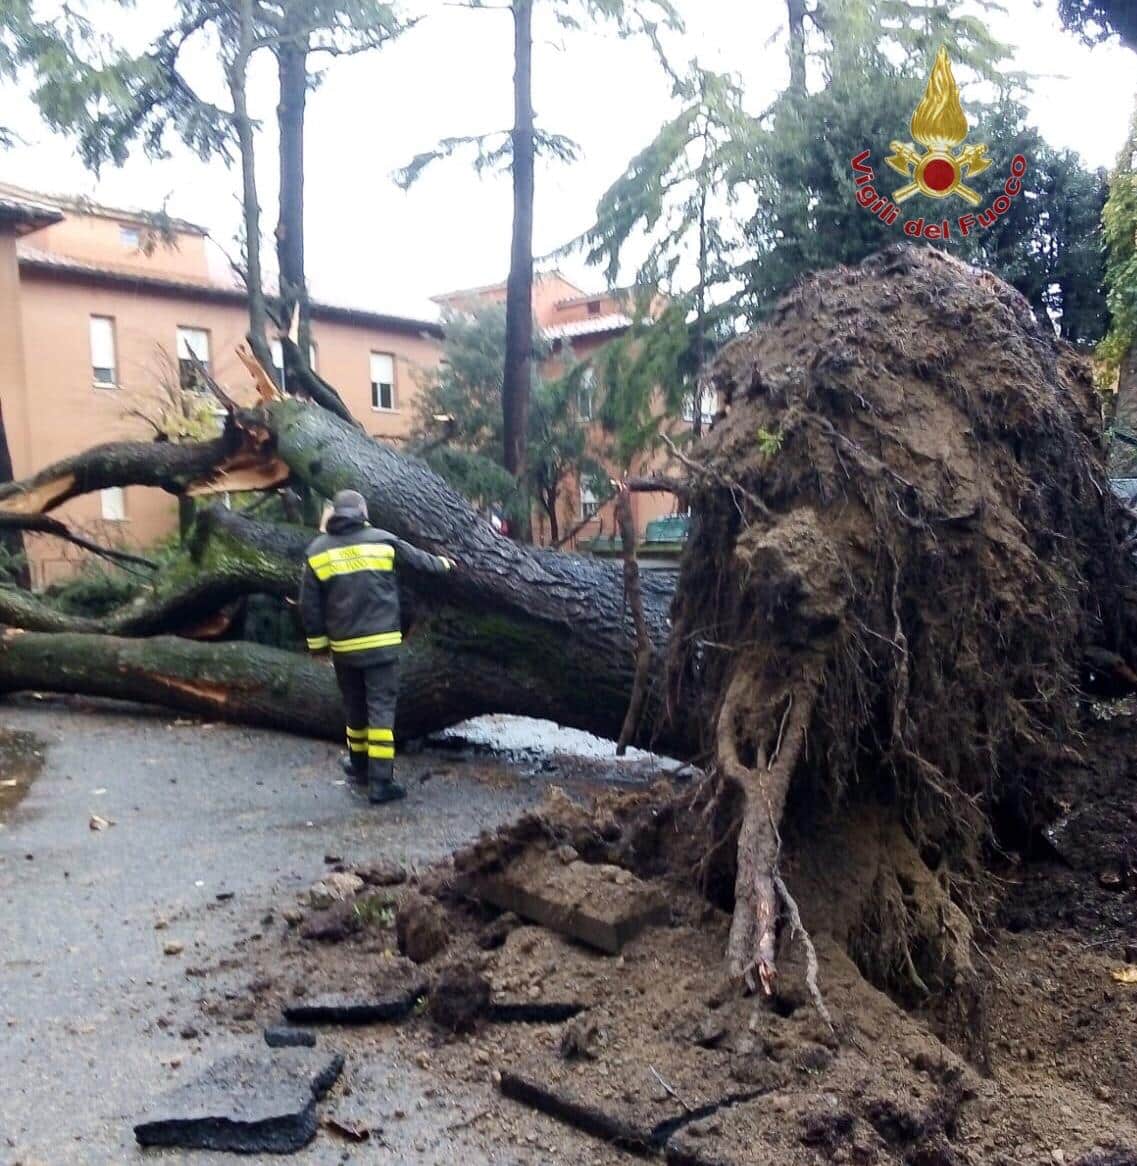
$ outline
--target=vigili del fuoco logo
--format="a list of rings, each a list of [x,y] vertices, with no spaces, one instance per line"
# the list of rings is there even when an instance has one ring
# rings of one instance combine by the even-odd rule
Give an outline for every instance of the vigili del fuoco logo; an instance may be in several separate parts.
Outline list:
[[[885,163],[908,180],[887,196],[878,191],[869,149],[864,150],[851,160],[858,205],[890,226],[898,222],[901,205],[918,194],[936,200],[960,199],[976,208],[982,202],[980,194],[969,184],[971,179],[988,169],[992,163],[985,144],[964,144],[968,133],[967,121],[945,47],[939,48],[923,97],[910,119],[910,130],[914,142],[891,141]],[[907,219],[902,226],[906,235],[934,240],[948,240],[956,233],[963,238],[980,229],[990,228],[1010,209],[1013,199],[1020,194],[1028,160],[1020,153],[1011,158],[1009,173],[1000,192],[985,209],[935,221],[922,217]]]

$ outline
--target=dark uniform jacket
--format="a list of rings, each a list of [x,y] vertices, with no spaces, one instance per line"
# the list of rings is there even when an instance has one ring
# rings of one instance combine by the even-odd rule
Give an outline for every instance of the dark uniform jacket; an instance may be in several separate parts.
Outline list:
[[[334,516],[328,522],[327,531],[308,546],[300,590],[300,610],[309,648],[315,652],[330,647],[338,662],[364,668],[393,661],[402,639],[396,569],[401,562],[425,572],[442,573],[450,568],[446,560],[424,552],[385,531],[371,527],[360,520]]]

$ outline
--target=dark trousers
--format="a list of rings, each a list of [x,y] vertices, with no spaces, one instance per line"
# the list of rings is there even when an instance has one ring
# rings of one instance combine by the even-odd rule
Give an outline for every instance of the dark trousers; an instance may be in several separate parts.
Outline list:
[[[392,780],[395,752],[394,726],[398,687],[395,662],[366,667],[360,667],[334,660],[335,670],[345,709],[347,745],[354,769],[361,778],[367,776],[381,780]]]

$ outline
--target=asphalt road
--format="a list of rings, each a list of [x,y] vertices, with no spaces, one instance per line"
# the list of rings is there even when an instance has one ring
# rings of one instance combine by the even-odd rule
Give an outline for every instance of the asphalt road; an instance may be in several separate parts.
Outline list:
[[[0,1161],[7,1166],[64,1166],[71,1163],[252,1161],[227,1155],[137,1150],[131,1127],[154,1097],[252,1039],[220,1030],[197,1042],[181,1040],[175,1026],[158,1028],[156,1018],[195,1016],[200,986],[185,975],[186,967],[229,952],[261,931],[266,910],[289,905],[324,872],[326,853],[342,855],[348,862],[387,856],[412,865],[429,861],[538,800],[544,790],[537,777],[494,783],[465,781],[453,754],[420,753],[399,763],[411,796],[396,807],[372,808],[340,782],[334,746],[279,734],[191,723],[126,709],[32,702],[0,707],[0,728],[36,734],[45,750],[45,766],[19,805],[0,811]],[[322,1134],[293,1160],[304,1162],[531,1162],[563,1159],[440,1132],[480,1099],[449,1094],[441,1098],[424,1071],[400,1062],[396,1040],[363,1066],[348,1057],[349,1069],[373,1091],[360,1100],[380,1116],[403,1111],[384,1144],[350,1148]],[[532,1115],[537,1140],[565,1136],[542,1118]],[[182,956],[163,955],[163,945],[173,940],[186,945]],[[114,823],[101,831],[89,828],[92,813]],[[562,1160],[594,1160],[592,1147]],[[445,1122],[430,1115],[438,1107],[449,1107]]]

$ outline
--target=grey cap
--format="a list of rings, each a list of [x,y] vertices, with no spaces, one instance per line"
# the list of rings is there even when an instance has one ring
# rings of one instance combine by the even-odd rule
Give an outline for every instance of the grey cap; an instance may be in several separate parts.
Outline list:
[[[369,516],[366,500],[357,490],[343,490],[336,493],[333,499],[333,516],[368,521]]]

